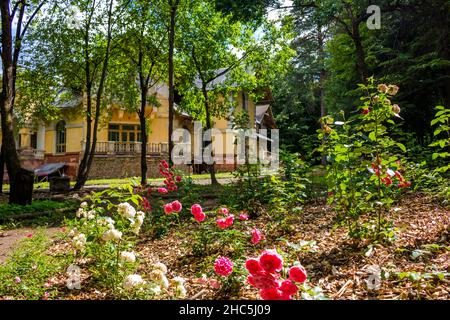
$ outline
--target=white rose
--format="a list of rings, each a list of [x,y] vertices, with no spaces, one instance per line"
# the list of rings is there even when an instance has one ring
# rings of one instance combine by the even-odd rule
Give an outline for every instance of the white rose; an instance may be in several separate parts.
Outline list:
[[[136,275],[136,274],[134,275],[130,275],[125,278],[124,283],[123,285],[126,290],[129,290],[139,285],[141,285],[145,284],[145,282],[140,275]]]
[[[136,257],[134,253],[135,252],[129,252],[123,251],[125,252],[121,252],[120,256],[122,260],[127,262],[134,263],[136,261]]]
[[[81,208],[80,208],[77,210],[76,217],[79,218],[82,216],[84,216],[85,213],[83,209]]]
[[[126,218],[134,218],[136,214],[136,210],[128,203],[122,203],[118,205],[118,213],[122,216]]]
[[[68,237],[72,237],[71,238],[75,236],[77,233],[77,228],[73,228],[68,234]]]
[[[122,232],[119,231],[115,229],[111,229],[107,231],[102,235],[102,238],[104,241],[119,240],[122,238]]]
[[[161,294],[161,287],[157,286],[154,286],[150,288],[149,290],[150,294],[151,292],[152,294],[157,296]]]
[[[95,218],[95,211],[93,210],[91,210],[87,212],[86,217],[88,220],[91,220]]]
[[[75,248],[79,250],[83,250],[85,246],[86,242],[86,236],[83,234],[81,233],[77,235],[73,238],[73,244]]]
[[[80,208],[85,208],[89,205],[88,204],[87,202],[83,202],[80,204]]]
[[[137,217],[142,217],[142,219],[143,221],[145,217],[145,213],[141,211],[138,211],[136,214]]]
[[[171,280],[171,281],[174,285],[178,287],[179,286],[183,286],[185,282],[185,279],[181,277],[176,277]]]
[[[158,284],[165,289],[168,289],[169,287],[169,282],[166,276],[164,275],[163,274],[159,281],[157,281]]]
[[[153,269],[160,270],[163,274],[167,274],[167,272],[168,270],[166,265],[160,262],[157,263],[153,265]]]
[[[114,227],[115,222],[112,218],[108,217],[102,217],[98,219],[97,222],[100,226],[108,226],[108,227],[112,226]]]

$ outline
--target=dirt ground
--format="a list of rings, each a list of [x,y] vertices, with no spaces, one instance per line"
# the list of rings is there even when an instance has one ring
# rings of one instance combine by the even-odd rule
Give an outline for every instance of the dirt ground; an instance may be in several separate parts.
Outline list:
[[[269,229],[268,218],[264,215],[249,224],[248,228],[257,227],[266,234],[268,240],[247,252],[247,257],[255,257],[264,249],[278,248],[285,252],[292,252],[294,245],[296,257],[308,271],[309,285],[321,287],[326,297],[335,299],[450,299],[450,212],[441,204],[440,200],[428,195],[408,195],[390,211],[389,217],[394,223],[396,230],[396,240],[390,244],[378,244],[371,246],[367,242],[350,240],[345,229],[333,227],[336,214],[323,200],[315,201],[305,205],[299,214],[290,218],[288,231]],[[188,229],[173,230],[161,240],[142,240],[136,251],[141,262],[139,272],[145,273],[150,265],[159,261],[165,263],[170,271],[170,276],[181,276],[187,279],[188,299],[218,299],[217,290],[199,283],[198,261],[193,258],[187,245],[190,239],[186,236]],[[14,247],[15,243],[33,230],[28,228],[8,231],[0,238],[0,259],[4,259],[4,255]],[[94,288],[87,288],[75,294],[67,293],[67,299],[103,299],[108,295]],[[258,291],[246,284],[239,294],[239,299],[257,299]],[[371,276],[378,275],[382,274],[376,287],[367,287]],[[64,244],[57,242],[50,251],[59,251],[68,249]],[[59,228],[51,228],[48,232],[51,236]],[[307,243],[302,250],[297,250],[300,243]]]

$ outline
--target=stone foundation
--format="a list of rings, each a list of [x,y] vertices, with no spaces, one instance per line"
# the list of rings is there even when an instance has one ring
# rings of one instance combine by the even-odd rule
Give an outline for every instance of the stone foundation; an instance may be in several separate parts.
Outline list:
[[[95,157],[90,170],[89,179],[110,179],[119,178],[140,177],[140,156],[130,156],[97,156]],[[147,163],[148,167],[147,176],[149,178],[161,178],[159,171],[159,163],[164,158],[154,157],[147,157]],[[176,168],[187,174],[192,171],[191,167],[185,166],[177,166]]]

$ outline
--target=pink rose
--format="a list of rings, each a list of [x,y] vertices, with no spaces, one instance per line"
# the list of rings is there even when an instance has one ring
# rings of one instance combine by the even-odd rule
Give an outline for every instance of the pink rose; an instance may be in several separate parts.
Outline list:
[[[220,289],[221,287],[221,282],[214,279],[210,279],[208,283],[213,289]]]
[[[202,222],[206,219],[206,215],[202,212],[199,213],[195,214],[194,215],[194,219],[198,221],[198,222]]]
[[[233,225],[234,221],[234,215],[230,215],[225,219],[227,226],[228,227],[229,227]]]
[[[224,229],[228,228],[228,225],[226,219],[222,218],[220,218],[216,220],[217,225],[220,229]]]
[[[182,205],[178,200],[173,202],[172,201],[171,206],[174,212],[181,212],[182,210]]]
[[[247,259],[245,266],[249,273],[253,275],[257,274],[263,271],[262,267],[260,265],[259,261],[256,259],[250,258],[252,259]]]
[[[276,288],[272,288],[270,289],[264,289],[260,290],[260,295],[263,300],[290,300],[293,298],[289,295],[287,295],[283,292]]]
[[[293,282],[289,280],[284,280],[286,281],[283,281],[279,289],[285,294],[289,296],[291,296],[297,293],[298,289],[298,288]]]
[[[245,221],[249,220],[249,219],[248,215],[244,214],[240,214],[239,218],[241,221]]]
[[[283,260],[281,256],[275,252],[267,251],[265,251],[260,257],[260,263],[264,270],[270,273],[279,272],[282,270],[283,264]]]
[[[264,239],[264,235],[257,229],[253,229],[251,233],[252,235],[252,237],[251,242],[256,245],[257,244],[263,239]]]
[[[169,191],[165,188],[158,188],[158,193],[163,194],[167,194],[168,192]]]
[[[256,274],[249,275],[247,279],[250,284],[259,289],[266,289],[277,288],[279,287],[279,283],[277,277],[271,274],[264,271],[262,271]]]
[[[171,204],[165,204],[163,207],[165,214],[167,214],[167,215],[172,213],[174,211]]]
[[[302,283],[306,281],[307,277],[307,275],[306,271],[303,266],[294,266],[290,268],[289,273],[289,279],[298,283]]]
[[[229,209],[225,208],[221,208],[218,210],[219,214],[228,215],[229,213]]]
[[[230,275],[233,271],[233,264],[231,260],[225,257],[221,257],[217,258],[214,264],[214,269],[217,274],[221,276],[226,277]]]
[[[203,212],[202,207],[198,204],[194,204],[191,208],[191,212],[194,216],[195,215]]]

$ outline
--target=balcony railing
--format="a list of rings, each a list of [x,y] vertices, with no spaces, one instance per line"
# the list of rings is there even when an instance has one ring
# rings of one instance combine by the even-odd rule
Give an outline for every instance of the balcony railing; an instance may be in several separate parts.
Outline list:
[[[45,151],[43,150],[28,148],[20,148],[22,149],[18,149],[18,153],[21,159],[30,159],[43,160],[45,156]]]
[[[96,147],[96,154],[103,155],[130,155],[141,154],[142,148],[141,142],[97,142]],[[160,155],[168,153],[168,143],[148,143],[146,150],[148,155]]]

